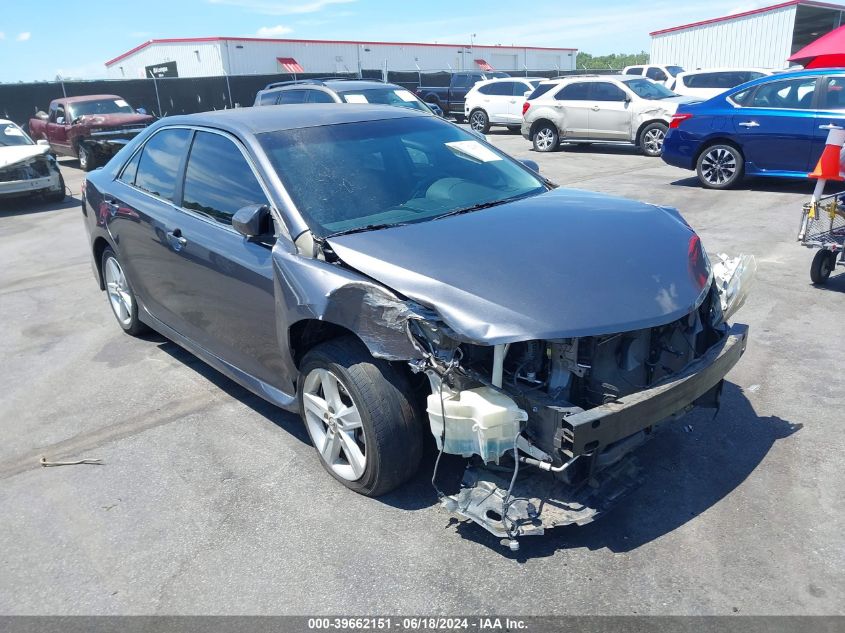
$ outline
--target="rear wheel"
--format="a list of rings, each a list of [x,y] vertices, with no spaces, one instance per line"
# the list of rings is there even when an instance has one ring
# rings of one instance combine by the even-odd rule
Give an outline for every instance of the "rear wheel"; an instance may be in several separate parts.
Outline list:
[[[557,150],[559,143],[559,136],[556,127],[550,123],[543,123],[535,129],[532,139],[534,149],[539,152],[551,152]]]
[[[462,124],[465,120],[465,116],[461,114],[457,114],[453,115],[455,120],[458,124]]]
[[[665,123],[654,122],[645,127],[640,135],[640,148],[643,153],[648,156],[655,157],[661,155],[665,137],[669,127]]]
[[[815,253],[811,266],[810,275],[812,283],[819,285],[826,283],[836,265],[836,253],[825,250],[820,250]]]
[[[522,130],[520,125],[510,125],[508,126],[507,127],[508,131],[512,133],[518,133]]]
[[[490,128],[489,118],[484,110],[480,109],[477,109],[471,112],[469,120],[470,127],[475,131],[484,134],[488,132]]]
[[[409,398],[411,391],[406,377],[387,361],[373,358],[363,344],[352,336],[329,341],[316,347],[307,354],[302,362],[298,393],[300,412],[324,468],[338,481],[353,491],[369,496],[383,495],[401,485],[417,471],[422,453],[423,435],[419,414]]]
[[[702,152],[697,161],[696,170],[699,179],[704,187],[714,189],[725,189],[735,185],[743,176],[744,160],[740,151],[731,145],[723,144],[717,144],[708,147]]]

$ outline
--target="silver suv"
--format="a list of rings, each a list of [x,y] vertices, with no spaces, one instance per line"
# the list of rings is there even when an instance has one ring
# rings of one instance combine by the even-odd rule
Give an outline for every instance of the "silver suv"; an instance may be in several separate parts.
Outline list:
[[[523,107],[522,136],[532,141],[536,151],[547,152],[556,150],[561,142],[581,143],[604,142],[636,144],[647,156],[660,156],[668,125],[679,104],[695,99],[678,96],[662,85],[643,77],[616,75],[574,77],[541,83]]]

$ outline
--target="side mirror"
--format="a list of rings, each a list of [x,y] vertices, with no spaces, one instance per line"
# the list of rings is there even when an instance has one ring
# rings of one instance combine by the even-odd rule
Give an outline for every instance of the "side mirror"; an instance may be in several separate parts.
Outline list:
[[[540,173],[540,168],[537,162],[533,160],[529,159],[518,159],[520,163],[521,163],[525,166],[533,171],[538,174]]]
[[[532,94],[533,90],[528,90],[523,93],[523,97],[526,98]]]
[[[136,109],[136,113],[143,115],[147,115],[148,114],[145,108],[141,107],[140,107]]]
[[[234,229],[245,237],[249,239],[268,237],[272,235],[272,221],[269,207],[265,204],[253,204],[240,209],[232,216],[232,224]]]
[[[50,146],[49,142],[45,139],[38,139],[36,142],[37,145],[41,146],[45,146],[49,147]]]

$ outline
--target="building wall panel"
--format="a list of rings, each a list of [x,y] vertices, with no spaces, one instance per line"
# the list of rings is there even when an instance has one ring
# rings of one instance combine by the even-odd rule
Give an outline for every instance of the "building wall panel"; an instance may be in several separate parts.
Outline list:
[[[788,64],[795,18],[796,7],[793,5],[761,13],[738,17],[734,19],[688,27],[684,29],[652,35],[650,59],[652,63],[679,65],[687,69],[734,66],[750,66],[772,68],[785,68]]]

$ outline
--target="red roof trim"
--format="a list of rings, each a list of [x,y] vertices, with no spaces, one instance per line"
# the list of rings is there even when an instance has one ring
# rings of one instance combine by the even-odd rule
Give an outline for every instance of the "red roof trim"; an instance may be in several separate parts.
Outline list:
[[[443,44],[412,42],[400,42],[333,40],[299,39],[286,39],[239,37],[221,37],[184,38],[170,38],[149,40],[114,58],[104,63],[107,67],[153,44],[161,44],[228,41],[296,43],[343,44],[374,45],[403,46],[456,47],[489,48],[523,50],[574,51],[578,48],[557,47],[518,46],[467,44]]]
[[[734,14],[691,23],[659,30],[649,33],[650,36],[654,36],[686,29],[735,19],[793,6],[803,5],[826,8],[845,10],[845,6],[831,3],[802,0],[790,0],[782,3]]]

